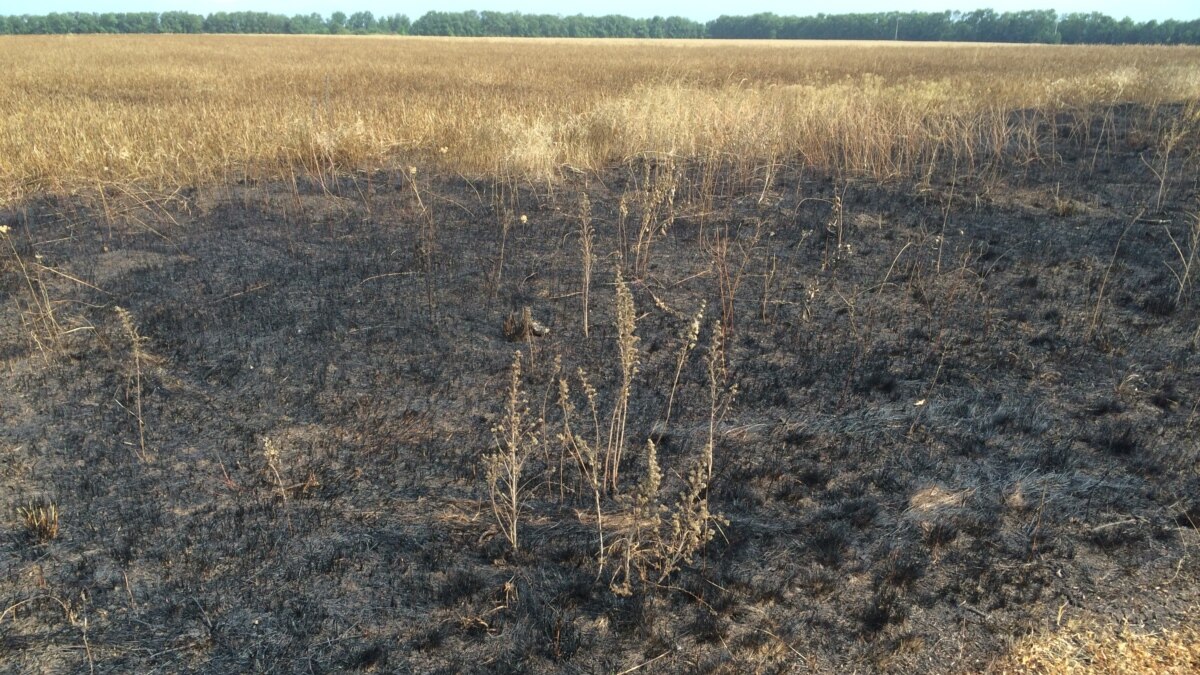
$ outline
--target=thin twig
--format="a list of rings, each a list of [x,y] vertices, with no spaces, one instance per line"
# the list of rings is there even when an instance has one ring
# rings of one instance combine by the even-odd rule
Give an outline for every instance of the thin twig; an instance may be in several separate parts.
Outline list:
[[[649,660],[616,674],[619,675],[626,675],[641,669],[665,657],[670,654],[669,650]]]

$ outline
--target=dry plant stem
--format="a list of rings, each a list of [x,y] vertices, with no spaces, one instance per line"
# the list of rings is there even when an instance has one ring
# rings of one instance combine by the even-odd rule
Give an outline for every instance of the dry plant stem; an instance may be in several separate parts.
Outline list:
[[[519,550],[519,522],[524,494],[522,479],[524,466],[538,440],[529,430],[527,419],[528,413],[527,401],[521,389],[521,356],[519,351],[515,351],[510,372],[510,380],[504,419],[493,431],[497,438],[497,447],[493,452],[485,456],[484,460],[491,504],[498,525],[514,551]]]
[[[674,221],[674,203],[677,186],[674,160],[668,157],[653,165],[649,159],[643,161],[644,170],[641,188],[637,191],[636,196],[641,212],[640,225],[635,250],[635,273],[638,278],[644,278],[648,270],[652,245],[656,236],[665,234]]]
[[[877,297],[881,295],[883,291],[887,286],[892,273],[901,255],[914,243],[910,241],[904,244],[893,260],[887,272],[878,287],[876,293]]]
[[[145,425],[142,402],[142,365],[143,355],[142,348],[145,338],[138,333],[137,328],[130,313],[122,307],[116,307],[115,309],[130,341],[132,367],[131,372],[134,383],[134,407],[133,414],[138,427],[139,443],[138,459],[144,462],[148,461],[148,455],[145,437]]]
[[[1178,290],[1174,302],[1174,307],[1179,308],[1190,283],[1191,270],[1200,250],[1200,214],[1194,214],[1192,218],[1192,222],[1188,236],[1186,253],[1175,239],[1166,225],[1163,226],[1165,231],[1181,262],[1182,272],[1176,272],[1172,266],[1167,266],[1175,277],[1178,285]]]
[[[630,212],[626,195],[621,195],[618,206],[618,223],[617,227],[618,239],[618,243],[621,265],[624,268],[628,263],[627,259],[629,254],[628,249],[627,220]]]
[[[762,204],[765,200],[767,194],[772,184],[777,165],[775,155],[771,153],[765,166],[765,175],[763,181],[763,186],[757,201],[758,204]]]
[[[657,583],[662,584],[683,565],[688,563],[715,535],[715,527],[727,522],[723,517],[710,511],[707,498],[712,482],[716,429],[736,392],[736,387],[729,387],[724,353],[726,339],[717,321],[708,358],[710,393],[709,437],[700,460],[684,476],[685,484],[670,507],[662,503],[659,496],[662,476],[657,459],[656,447],[652,441],[647,442],[646,473],[633,496],[632,512],[633,526],[617,543],[624,556],[623,578],[619,584],[614,578],[613,590],[619,594],[631,592],[632,574],[635,568],[640,578],[646,579],[649,569],[657,572]]]
[[[433,275],[437,241],[436,224],[431,210],[423,201],[416,179],[417,168],[409,166],[405,175],[421,214],[420,248],[424,272],[426,297],[431,320],[435,317],[436,307]]]
[[[594,230],[591,224],[591,204],[588,196],[585,192],[581,197],[580,208],[580,215],[581,227],[580,231],[582,263],[582,300],[583,330],[585,339],[589,337],[589,300],[592,270],[594,259]]]
[[[503,278],[503,272],[507,243],[517,205],[515,191],[509,186],[508,181],[496,180],[493,184],[491,194],[492,208],[499,222],[500,234],[500,241],[498,254],[494,267],[492,285],[492,297],[495,298],[499,291]]]
[[[726,521],[709,510],[707,496],[713,473],[716,432],[737,390],[729,384],[725,353],[726,337],[717,321],[707,360],[711,400],[709,404],[709,440],[700,458],[683,474],[683,487],[669,503],[661,494],[663,477],[653,439],[646,442],[645,470],[633,489],[622,494],[620,470],[625,443],[629,398],[639,361],[632,294],[618,270],[615,276],[618,349],[621,372],[603,444],[597,393],[582,370],[576,371],[590,411],[594,443],[590,443],[575,428],[577,413],[560,358],[555,358],[550,380],[551,386],[557,385],[557,407],[561,414],[561,427],[556,436],[559,447],[559,500],[568,500],[562,461],[569,456],[578,468],[580,477],[591,491],[591,514],[579,518],[595,518],[597,545],[597,580],[611,570],[610,589],[620,595],[632,594],[635,582],[661,584],[696,556]],[[522,390],[521,351],[514,353],[505,412],[495,429],[496,448],[484,457],[489,496],[498,528],[516,551],[520,545],[519,524],[527,497],[522,471],[538,442]],[[698,314],[681,336],[684,340],[677,363],[686,363],[686,357],[696,345],[702,314]],[[536,427],[546,436],[546,408],[551,406],[549,388]],[[541,457],[552,477],[553,457],[548,453]],[[677,365],[676,385],[683,365]]]
[[[0,237],[7,242],[29,295],[29,308],[27,312],[22,313],[22,319],[29,337],[38,348],[44,359],[49,361],[51,354],[57,351],[63,331],[54,314],[54,307],[41,276],[32,273],[17,249],[8,227],[4,226],[0,231]]]
[[[636,314],[632,294],[617,268],[615,280],[616,324],[621,382],[610,421],[609,434],[605,462],[606,483],[613,494],[618,491],[620,465],[625,445],[629,401],[633,378],[637,375],[639,363],[638,339],[635,333]]]
[[[710,347],[707,362],[710,396],[710,408],[708,438],[705,447],[703,460],[706,471],[706,481],[711,483],[716,432],[717,425],[719,421],[719,414],[723,414],[723,407],[721,401],[728,377],[725,349],[726,336],[722,323],[716,323],[713,330],[712,343]]]
[[[908,437],[912,437],[917,427],[923,419],[923,414],[932,404],[930,403],[933,393],[937,387],[947,354],[949,350],[943,345],[941,356],[933,377],[925,392],[923,399],[926,403],[923,407],[919,408],[917,412],[913,417],[913,420],[907,433]],[[941,342],[941,336],[937,342]]]
[[[71,626],[80,628],[82,637],[84,650],[89,664],[89,673],[95,673],[95,663],[87,632],[88,622],[86,617],[80,619],[78,613],[70,607],[67,603],[55,596],[47,594],[30,598],[13,604],[0,613],[0,625],[10,613],[15,613],[18,608],[39,600],[52,600],[60,606],[64,612],[67,621]]]
[[[501,228],[500,245],[493,275],[492,292],[493,299],[498,293],[502,283],[506,246],[511,224],[511,214],[506,212],[501,218],[500,230]]]
[[[726,227],[716,231],[709,247],[721,302],[723,330],[726,335],[730,335],[734,332],[736,318],[735,307],[737,293],[740,287],[743,275],[750,261],[752,254],[762,236],[762,227],[760,222],[756,226],[748,246],[740,243],[741,259],[734,268],[729,259],[730,247],[732,238]]]
[[[1101,281],[1100,287],[1098,290],[1097,300],[1087,334],[1088,339],[1094,336],[1096,328],[1099,324],[1103,311],[1103,302],[1108,280],[1110,276],[1114,266],[1122,244],[1129,231],[1133,226],[1141,217],[1144,212],[1142,208],[1124,229],[1118,240],[1109,264]]]
[[[731,329],[734,318],[734,298],[732,290],[733,282],[728,259],[729,249],[729,242],[728,225],[715,231],[709,246],[712,259],[712,266],[717,284],[721,307],[721,319],[726,329]]]
[[[831,220],[827,225],[827,230],[836,233],[836,250],[839,255],[842,249],[844,232],[844,204],[843,197],[849,186],[845,184],[840,190],[836,191],[832,204]]]
[[[598,566],[597,579],[602,575],[605,565],[604,525],[601,499],[604,488],[597,464],[596,447],[576,435],[571,428],[571,419],[575,409],[570,400],[569,384],[566,377],[559,377],[559,403],[563,418],[563,431],[560,438],[576,461],[581,473],[591,488],[596,516],[598,541],[597,562]],[[585,391],[588,387],[586,381],[584,382]],[[589,392],[589,401],[593,397]],[[594,411],[594,401],[592,405]]]
[[[629,523],[613,543],[621,557],[620,569],[616,571],[610,587],[617,595],[626,596],[632,594],[635,571],[639,579],[645,579],[649,568],[657,567],[665,558],[666,549],[661,535],[663,510],[659,498],[662,476],[657,459],[656,445],[648,439],[646,449],[646,472],[631,494],[622,498]]]
[[[669,428],[674,399],[678,386],[682,370],[691,351],[696,347],[706,304],[702,300],[701,307],[681,335],[681,343],[671,387],[668,398],[667,408],[664,417],[664,427]]]
[[[949,193],[943,205],[943,220],[938,239],[938,250],[936,264],[936,274],[940,276],[942,265],[942,260],[945,241],[945,234],[948,224],[951,209],[953,205],[957,180],[957,159],[956,161],[954,171]]]
[[[763,279],[763,287],[760,306],[760,315],[761,321],[765,324],[769,322],[768,313],[769,300],[771,288],[777,273],[777,254],[772,253],[770,260],[770,268],[762,275]]]
[[[666,651],[641,663],[619,672],[617,675],[628,675],[641,669],[651,665],[667,656],[672,652]]]
[[[1179,125],[1179,120],[1173,120],[1169,128],[1163,132],[1156,150],[1156,155],[1161,163],[1161,168],[1157,168],[1146,160],[1144,156],[1139,155],[1139,159],[1146,165],[1158,180],[1159,184],[1155,202],[1155,212],[1161,214],[1170,172],[1170,157],[1177,144],[1187,134],[1187,125]]]
[[[584,391],[587,401],[593,423],[593,446],[597,448],[601,447],[601,429],[599,412],[598,407],[598,394],[596,390],[592,385],[586,373],[582,368],[578,368],[576,374]]]
[[[284,509],[285,517],[287,520],[288,530],[292,531],[292,524],[288,507],[288,494],[278,466],[279,457],[277,448],[269,437],[264,437],[263,441],[264,453],[268,468],[272,473],[277,491],[278,490]]]
[[[716,428],[723,419],[737,393],[737,385],[729,383],[727,344],[728,337],[717,324],[714,328],[713,341],[709,352],[708,367],[710,394],[709,435],[703,460],[706,477],[701,489],[704,494],[703,505],[703,523],[699,533],[700,539],[698,546],[702,546],[712,538],[713,534],[709,529],[711,523],[728,523],[719,515],[709,514],[707,504],[707,493],[711,487],[715,458]]]

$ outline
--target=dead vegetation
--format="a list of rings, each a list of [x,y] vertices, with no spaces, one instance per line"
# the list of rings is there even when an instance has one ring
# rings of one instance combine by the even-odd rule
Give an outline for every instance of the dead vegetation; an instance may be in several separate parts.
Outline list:
[[[1170,179],[1166,165],[1195,139],[1195,119],[1172,116],[1159,144],[1158,108],[1200,96],[1194,72],[1197,48],[908,45],[871,49],[855,43],[758,43],[638,41],[204,36],[7,36],[0,40],[0,157],[0,199],[11,200],[48,191],[115,191],[132,184],[166,194],[178,187],[312,176],[322,185],[353,171],[418,163],[475,175],[527,177],[544,183],[576,170],[595,170],[638,155],[702,161],[704,177],[682,185],[710,195],[728,165],[735,167],[739,181],[770,181],[780,164],[797,162],[820,170],[887,178],[918,176],[946,164],[972,175],[996,170],[1001,157],[1054,161],[1062,141],[1104,152],[1122,139],[1149,139],[1143,159],[1160,177],[1159,203]],[[660,205],[674,196],[673,175],[653,174],[645,195]],[[666,223],[642,220],[636,234],[641,256]],[[1137,104],[1145,115],[1117,115],[1116,106]]]
[[[1153,632],[1108,624],[1097,624],[1094,619],[1090,622],[1075,621],[1057,630],[1029,636],[1018,641],[1011,653],[992,666],[990,673],[1034,673],[1040,675],[1082,675],[1086,674],[1137,675],[1148,673],[1182,675],[1200,670],[1200,635],[1195,626],[1168,628]]]

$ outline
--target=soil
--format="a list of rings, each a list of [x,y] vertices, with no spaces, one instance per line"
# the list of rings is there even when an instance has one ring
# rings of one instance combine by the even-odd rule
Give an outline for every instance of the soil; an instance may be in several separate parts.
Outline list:
[[[7,672],[630,672],[975,672],[986,669],[1017,639],[1087,614],[1146,631],[1195,622],[1200,603],[1196,554],[1200,516],[1200,283],[1179,292],[1179,276],[1200,201],[1193,157],[1180,152],[1163,190],[1144,161],[1154,150],[1114,142],[1103,147],[1058,147],[1058,161],[996,167],[973,178],[854,180],[799,168],[718,175],[710,204],[699,193],[704,166],[681,167],[671,222],[655,240],[643,275],[632,265],[641,207],[629,198],[622,246],[621,199],[663,166],[647,160],[549,187],[383,172],[289,185],[262,183],[183,191],[152,204],[44,197],[2,214],[10,230],[0,262],[0,670]],[[727,360],[738,394],[717,429],[710,507],[728,520],[707,547],[679,572],[618,595],[598,567],[587,494],[554,449],[554,363],[589,372],[605,411],[619,386],[612,289],[623,250],[642,354],[630,401],[627,485],[645,468],[640,449],[653,434],[667,485],[675,486],[704,447],[710,410],[705,358],[717,319],[729,328]],[[514,350],[523,352],[524,385],[544,443],[527,465],[528,496],[517,553],[497,531],[480,462],[495,446]],[[579,200],[588,193],[597,254],[586,338],[582,315]],[[703,302],[707,308],[698,346],[683,368],[669,426],[661,426],[684,330]],[[61,514],[58,535],[37,537],[19,509],[55,504]],[[505,320],[527,308],[544,330],[506,337]],[[137,349],[114,307],[126,308],[138,334]],[[37,297],[50,301],[59,328],[48,329]],[[724,241],[726,280],[714,261]]]

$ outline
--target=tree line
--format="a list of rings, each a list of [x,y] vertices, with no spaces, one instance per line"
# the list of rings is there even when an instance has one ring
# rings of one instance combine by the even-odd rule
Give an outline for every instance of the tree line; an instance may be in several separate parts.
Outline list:
[[[819,15],[802,17],[776,15],[768,13],[749,16],[723,16],[706,24],[706,36],[711,38],[776,39],[832,39],[997,42],[1063,44],[1200,44],[1200,20],[1182,21],[1175,20],[1136,22],[1129,18],[1118,20],[1098,12],[1058,14],[1052,10],[1035,10],[998,13],[990,8],[968,12],[922,12]]]
[[[0,16],[0,34],[158,33],[355,34],[375,34],[461,36],[681,38],[744,39],[826,39],[1005,42],[1065,44],[1200,44],[1200,20],[1135,22],[1129,18],[1118,20],[1098,12],[1058,14],[1052,10],[1001,12],[985,9],[968,12],[911,12],[832,14],[798,17],[764,13],[747,16],[722,16],[705,24],[681,17],[571,16],[493,12],[429,12],[414,21],[402,14],[375,17],[371,12],[284,15],[261,12],[215,12],[206,16],[187,12],[53,13],[42,15]]]

